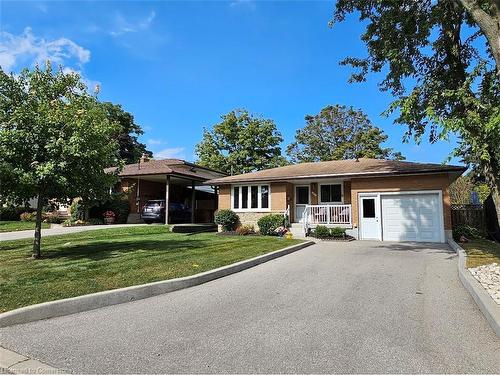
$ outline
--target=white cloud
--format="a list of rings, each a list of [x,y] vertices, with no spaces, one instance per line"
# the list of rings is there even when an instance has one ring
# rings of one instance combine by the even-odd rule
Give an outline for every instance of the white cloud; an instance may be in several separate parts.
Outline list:
[[[148,145],[160,145],[166,143],[163,140],[159,139],[148,139],[147,142]]]
[[[234,8],[238,7],[239,8],[246,8],[251,10],[255,10],[256,9],[256,5],[254,1],[252,0],[235,0],[229,3],[230,7]]]
[[[154,152],[154,158],[159,159],[176,158],[180,159],[184,159],[186,158],[185,153],[185,148],[181,147],[174,147],[172,148],[167,148],[157,152]]]
[[[82,47],[68,38],[61,38],[50,40],[35,36],[29,26],[19,35],[15,35],[4,31],[0,32],[0,65],[4,71],[10,71],[19,64],[30,65],[36,63],[43,63],[47,60],[63,65],[76,65],[81,68],[81,66],[90,60],[90,51]]]
[[[109,34],[116,37],[128,33],[135,33],[135,32],[148,30],[156,16],[156,12],[151,11],[147,17],[138,20],[134,22],[127,20],[120,12],[116,13],[114,22],[114,26]]]

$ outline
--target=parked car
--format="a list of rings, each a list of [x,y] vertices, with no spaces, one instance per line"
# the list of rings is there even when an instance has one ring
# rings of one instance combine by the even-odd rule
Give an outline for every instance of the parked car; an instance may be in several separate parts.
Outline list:
[[[141,214],[141,218],[148,224],[155,222],[165,222],[165,200],[149,200],[143,207]],[[169,223],[181,223],[190,222],[191,217],[191,213],[190,209],[186,208],[184,204],[173,202],[169,202]]]

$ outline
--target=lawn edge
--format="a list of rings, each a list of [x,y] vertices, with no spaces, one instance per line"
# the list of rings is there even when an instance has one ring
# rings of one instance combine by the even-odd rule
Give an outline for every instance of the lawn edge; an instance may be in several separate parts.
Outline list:
[[[20,324],[67,315],[147,298],[202,284],[225,276],[230,275],[302,249],[316,243],[312,241],[306,241],[301,243],[258,256],[194,275],[133,286],[89,294],[27,306],[0,314],[0,328]]]
[[[466,251],[457,243],[452,238],[448,238],[448,244],[457,252],[458,258],[458,268],[459,278],[465,288],[472,297],[490,325],[498,337],[500,337],[500,306],[498,306],[483,287],[470,273],[466,267],[467,255]]]

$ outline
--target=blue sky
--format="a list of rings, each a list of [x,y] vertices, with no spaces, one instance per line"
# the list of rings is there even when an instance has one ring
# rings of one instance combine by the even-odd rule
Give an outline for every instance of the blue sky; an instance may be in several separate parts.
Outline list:
[[[284,137],[283,148],[292,141],[296,130],[304,126],[304,115],[317,113],[327,104],[344,104],[363,109],[374,123],[390,135],[386,145],[402,152],[408,160],[442,163],[447,157],[456,143],[444,141],[431,145],[425,140],[419,145],[401,143],[405,129],[380,116],[392,99],[389,94],[380,92],[377,87],[380,76],[372,76],[364,84],[348,84],[349,68],[339,66],[338,62],[348,55],[363,56],[365,51],[360,38],[363,27],[354,17],[330,30],[327,24],[333,8],[333,2],[273,2],[237,0],[208,2],[54,1],[1,1],[0,6],[0,65],[7,70],[17,71],[22,67],[50,58],[67,68],[80,72],[90,86],[100,85],[100,99],[120,104],[134,116],[146,133],[141,138],[158,158],[173,157],[195,160],[194,146],[201,139],[203,127],[208,127],[218,122],[221,115],[235,108],[245,108],[252,112],[274,120]]]

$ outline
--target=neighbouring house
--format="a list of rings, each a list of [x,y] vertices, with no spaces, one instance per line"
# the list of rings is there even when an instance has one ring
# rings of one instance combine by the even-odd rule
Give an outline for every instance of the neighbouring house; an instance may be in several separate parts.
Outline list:
[[[205,183],[219,187],[218,209],[231,209],[238,213],[241,223],[256,225],[258,218],[270,213],[288,213],[292,226],[300,226],[305,233],[319,224],[331,227],[340,226],[348,229],[348,233],[359,239],[367,239],[393,241],[444,242],[451,229],[450,199],[448,189],[449,185],[465,171],[465,167],[400,161],[361,158],[356,160],[344,160],[297,164],[249,173],[212,179]]]
[[[165,223],[212,223],[214,213],[217,208],[217,196],[214,188],[206,185],[205,181],[216,178],[220,178],[227,175],[220,172],[178,159],[151,160],[143,155],[139,163],[125,165],[122,171],[118,173],[120,180],[115,188],[115,192],[124,192],[128,196],[130,208],[128,223],[137,223],[142,221],[141,214],[143,206],[150,200],[165,200],[170,210],[165,210]],[[109,168],[105,170],[110,173],[116,171],[116,168]]]

